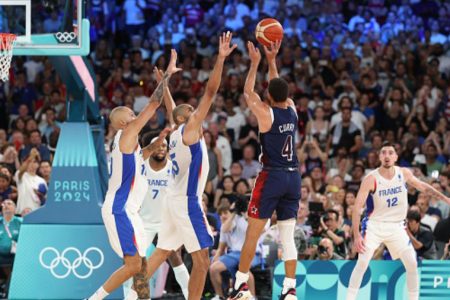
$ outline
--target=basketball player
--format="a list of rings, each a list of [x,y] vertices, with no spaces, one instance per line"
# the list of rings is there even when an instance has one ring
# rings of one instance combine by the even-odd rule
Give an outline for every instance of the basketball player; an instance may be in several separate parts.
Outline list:
[[[144,201],[139,212],[144,224],[145,233],[147,238],[147,242],[151,243],[155,238],[161,228],[161,210],[166,198],[168,183],[172,168],[172,162],[167,158],[168,148],[166,139],[152,152],[148,151],[144,148],[143,155],[146,167],[146,171],[149,188]],[[189,273],[181,258],[180,253],[173,251],[168,258],[170,264],[173,268],[176,279],[182,290],[185,299],[188,299],[188,289]],[[131,288],[126,300],[134,300],[138,299],[138,295],[134,289]],[[135,282],[139,282],[139,276],[145,276],[145,272],[135,275]],[[150,141],[149,148],[159,139],[156,137]],[[148,281],[143,283],[148,285]]]
[[[379,157],[382,165],[368,174],[362,181],[356,200],[352,219],[355,248],[359,254],[357,262],[351,276],[346,300],[355,300],[357,295],[363,276],[374,253],[381,243],[385,244],[394,259],[400,258],[406,270],[406,277],[409,300],[419,300],[419,286],[416,253],[406,232],[405,221],[408,207],[407,190],[406,186],[410,185],[422,192],[426,192],[437,198],[442,199],[450,203],[450,199],[439,192],[430,185],[417,179],[409,169],[394,166],[398,158],[395,148],[392,144],[385,142],[380,150]],[[362,235],[359,231],[360,213],[365,201],[366,203],[366,215],[362,222]]]
[[[202,208],[202,196],[206,183],[209,166],[206,147],[202,134],[202,124],[208,113],[220,85],[225,58],[230,55],[237,45],[229,46],[232,36],[229,32],[219,37],[219,49],[215,65],[211,73],[203,96],[196,110],[190,105],[184,104],[174,107],[172,114],[176,126],[170,138],[169,151],[173,166],[165,204],[162,211],[162,222],[159,234],[157,248],[148,260],[147,267],[147,277],[152,276],[155,271],[169,256],[173,250],[177,250],[183,245],[193,258],[193,265],[188,288],[189,299],[200,299],[203,291],[206,276],[209,266],[209,259],[208,248],[213,245],[213,237]],[[148,299],[150,294],[144,290],[136,290],[140,299]]]
[[[249,55],[251,62],[250,69],[245,83],[244,94],[248,106],[255,115],[258,121],[262,152],[260,159],[263,167],[256,180],[248,210],[248,225],[245,242],[242,249],[240,262],[233,291],[228,299],[248,299],[252,297],[247,284],[251,262],[254,256],[258,240],[268,220],[276,209],[278,220],[277,224],[283,251],[282,257],[285,263],[286,276],[284,280],[282,294],[280,299],[296,299],[296,278],[295,274],[297,259],[297,253],[294,238],[294,232],[301,191],[300,183],[301,179],[298,169],[298,162],[295,149],[295,136],[297,129],[297,116],[294,102],[288,98],[288,85],[285,80],[278,78],[278,73],[276,65],[276,56],[280,46],[280,41],[268,48],[264,47],[269,66],[268,103],[262,102],[259,96],[254,90],[257,70],[261,57],[259,50],[252,43],[248,42]]]
[[[145,166],[138,140],[138,134],[144,126],[153,115],[160,104],[163,97],[164,87],[173,72],[178,69],[169,67],[164,76],[164,80],[158,85],[151,97],[149,102],[137,117],[132,110],[126,107],[117,107],[113,109],[110,115],[111,124],[117,132],[112,146],[110,176],[108,188],[102,210],[102,215],[112,248],[124,261],[124,265],[111,275],[103,285],[88,300],[94,300],[103,299],[139,271],[145,258],[147,244],[142,220],[138,213],[148,187],[145,175]],[[161,144],[168,132],[163,131],[155,145]]]

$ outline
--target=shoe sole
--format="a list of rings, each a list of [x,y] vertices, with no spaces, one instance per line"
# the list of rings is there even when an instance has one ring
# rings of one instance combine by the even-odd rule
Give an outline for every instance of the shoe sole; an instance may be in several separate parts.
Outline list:
[[[243,291],[239,292],[236,296],[237,297],[231,298],[227,298],[227,300],[248,300],[252,298],[252,296],[250,292],[248,291]]]

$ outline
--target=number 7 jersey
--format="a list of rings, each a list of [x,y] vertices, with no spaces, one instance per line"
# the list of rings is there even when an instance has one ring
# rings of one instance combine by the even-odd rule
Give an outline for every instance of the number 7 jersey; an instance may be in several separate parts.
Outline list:
[[[272,126],[268,132],[260,133],[261,152],[260,161],[264,167],[285,169],[290,168],[294,169],[298,168],[298,161],[295,149],[295,137],[297,129],[298,118],[294,107],[289,106],[287,109],[272,107],[270,108],[272,117]]]
[[[395,166],[395,175],[390,180],[383,177],[379,172],[379,168],[369,173],[368,176],[371,175],[375,178],[374,183],[375,191],[369,195],[367,199],[366,215],[366,219],[381,222],[401,222],[405,220],[407,214],[408,206],[407,189],[406,182],[400,167]]]

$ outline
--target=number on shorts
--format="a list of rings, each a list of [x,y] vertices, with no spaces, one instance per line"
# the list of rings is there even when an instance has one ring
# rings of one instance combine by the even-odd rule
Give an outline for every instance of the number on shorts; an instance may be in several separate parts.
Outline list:
[[[291,135],[288,135],[285,142],[283,147],[282,150],[282,157],[286,157],[288,161],[292,161],[293,152],[292,137]]]
[[[397,197],[393,197],[395,198],[389,199],[386,200],[388,205],[388,207],[398,206],[396,205],[398,205],[397,201],[398,203],[398,199]]]

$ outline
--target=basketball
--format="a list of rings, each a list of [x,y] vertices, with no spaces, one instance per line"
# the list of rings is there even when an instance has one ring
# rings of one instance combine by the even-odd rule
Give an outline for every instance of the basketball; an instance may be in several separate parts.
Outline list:
[[[257,24],[255,32],[256,38],[259,43],[265,46],[270,46],[271,42],[281,41],[283,38],[283,28],[281,24],[275,19],[271,18],[267,18],[262,20]]]

